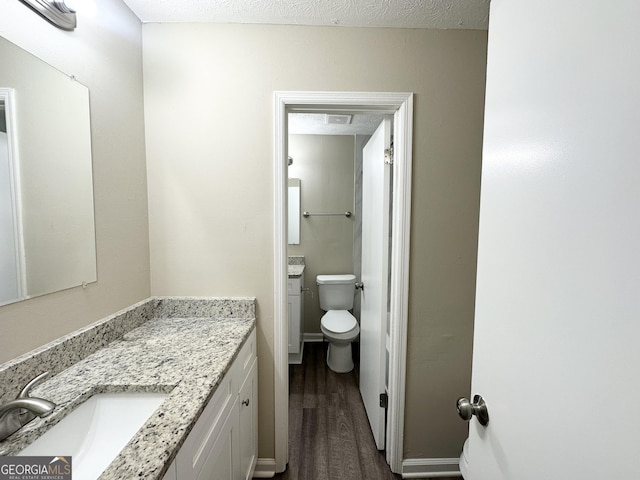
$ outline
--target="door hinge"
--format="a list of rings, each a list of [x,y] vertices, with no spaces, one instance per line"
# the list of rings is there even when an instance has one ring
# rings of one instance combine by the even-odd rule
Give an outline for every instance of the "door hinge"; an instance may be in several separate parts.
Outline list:
[[[384,150],[384,163],[388,165],[392,165],[394,161],[394,154],[393,147],[389,148]]]
[[[380,407],[386,409],[388,408],[388,395],[387,393],[383,393],[381,394],[380,395]]]

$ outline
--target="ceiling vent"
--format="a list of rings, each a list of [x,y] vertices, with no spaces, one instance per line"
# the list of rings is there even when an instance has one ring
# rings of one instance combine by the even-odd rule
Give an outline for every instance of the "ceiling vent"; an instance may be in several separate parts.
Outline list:
[[[326,114],[326,124],[347,125],[351,124],[352,119],[354,115],[340,114]]]

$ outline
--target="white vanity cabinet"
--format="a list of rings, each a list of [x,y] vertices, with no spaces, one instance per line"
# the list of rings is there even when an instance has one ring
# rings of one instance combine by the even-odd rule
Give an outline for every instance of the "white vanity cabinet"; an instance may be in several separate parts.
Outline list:
[[[304,307],[303,286],[303,276],[298,277],[288,277],[288,323],[289,341],[288,345],[289,363],[294,363],[298,364],[302,362],[303,333],[302,324]]]
[[[256,334],[254,330],[236,358],[178,453],[175,462],[176,477],[181,480],[248,480],[252,477],[257,457],[257,375]],[[166,480],[174,478],[170,476],[171,467]]]

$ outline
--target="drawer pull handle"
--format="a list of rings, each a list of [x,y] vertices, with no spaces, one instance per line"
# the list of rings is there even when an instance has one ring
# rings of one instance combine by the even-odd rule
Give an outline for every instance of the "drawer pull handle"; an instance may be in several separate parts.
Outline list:
[[[250,400],[249,398],[248,398],[244,400],[240,403],[245,406],[249,406]]]

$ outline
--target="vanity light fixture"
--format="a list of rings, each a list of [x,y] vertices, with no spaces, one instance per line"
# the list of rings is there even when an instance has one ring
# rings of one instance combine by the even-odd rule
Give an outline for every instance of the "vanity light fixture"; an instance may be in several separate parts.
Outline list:
[[[19,0],[55,26],[64,30],[73,31],[76,27],[76,12],[66,5],[64,0]]]

